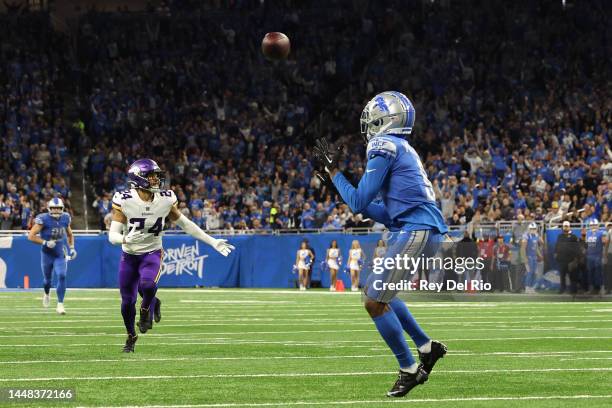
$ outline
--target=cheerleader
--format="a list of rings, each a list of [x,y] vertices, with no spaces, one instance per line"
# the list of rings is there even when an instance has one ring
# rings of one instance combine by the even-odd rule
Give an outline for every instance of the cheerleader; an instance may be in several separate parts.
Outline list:
[[[374,253],[374,258],[378,259],[380,258],[384,258],[386,253],[387,249],[384,239],[380,239],[377,244],[377,246]]]
[[[307,283],[308,277],[308,273],[310,265],[314,257],[306,242],[302,242],[300,248],[297,252],[296,260],[295,264],[298,270],[299,274],[299,278],[300,290],[306,290]]]
[[[357,240],[353,240],[351,248],[349,252],[349,258],[348,262],[350,271],[351,279],[351,291],[358,291],[359,279],[360,270],[363,263],[365,259],[365,255],[364,255],[359,243]]]
[[[326,257],[326,262],[330,272],[331,283],[329,288],[332,292],[336,290],[336,286],[337,274],[339,268],[340,258],[340,253],[337,242],[336,240],[332,240],[330,246],[327,250]]]

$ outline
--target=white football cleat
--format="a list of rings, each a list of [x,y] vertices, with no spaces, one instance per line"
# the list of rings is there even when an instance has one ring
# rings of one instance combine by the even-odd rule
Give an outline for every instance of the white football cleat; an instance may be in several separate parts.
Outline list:
[[[58,303],[56,308],[56,312],[61,315],[65,315],[66,314],[65,309],[63,303]]]
[[[42,303],[44,308],[48,308],[50,304],[50,295],[48,294],[44,294]]]
[[[359,290],[358,287],[353,287],[355,286],[351,287],[351,291],[353,292],[357,292]]]

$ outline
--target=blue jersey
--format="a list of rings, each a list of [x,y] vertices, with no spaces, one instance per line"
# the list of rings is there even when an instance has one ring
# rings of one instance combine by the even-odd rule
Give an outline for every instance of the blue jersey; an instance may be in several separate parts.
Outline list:
[[[587,250],[586,255],[591,258],[602,258],[603,254],[603,237],[606,233],[604,231],[599,229],[595,231],[589,230],[587,231],[586,238]]]
[[[65,255],[64,251],[67,244],[67,236],[66,231],[71,222],[71,216],[67,213],[62,213],[59,218],[52,217],[50,213],[41,213],[36,216],[35,220],[35,224],[42,225],[40,236],[43,240],[53,240],[57,241],[56,246],[52,249],[42,245],[42,252],[48,255],[56,257],[64,257]]]
[[[523,235],[523,239],[527,242],[526,250],[526,254],[528,258],[534,258],[538,256],[539,242],[539,238],[538,234],[530,233],[526,233]]]
[[[390,135],[374,137],[367,145],[367,168],[356,190],[339,171],[333,181],[342,197],[353,212],[360,212],[378,222],[382,223],[391,230],[436,230],[442,234],[448,231],[442,215],[436,204],[433,189],[418,155],[405,139]],[[373,201],[376,196],[380,196],[380,200]]]

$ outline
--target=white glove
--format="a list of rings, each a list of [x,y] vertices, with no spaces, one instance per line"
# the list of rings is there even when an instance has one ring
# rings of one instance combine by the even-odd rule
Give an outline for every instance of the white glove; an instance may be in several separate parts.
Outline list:
[[[47,240],[43,241],[42,245],[48,247],[46,248],[53,249],[56,245],[56,241],[52,240],[46,241]]]
[[[228,256],[235,247],[227,242],[227,240],[223,239],[215,239],[214,244],[213,242],[212,247],[224,256]]]
[[[74,260],[76,258],[77,254],[77,253],[74,247],[70,247],[69,249],[68,256],[68,260]]]
[[[136,231],[136,226],[134,226],[124,238],[123,242],[125,243],[123,244],[133,244],[138,243],[143,241],[146,237],[143,231],[141,230]]]

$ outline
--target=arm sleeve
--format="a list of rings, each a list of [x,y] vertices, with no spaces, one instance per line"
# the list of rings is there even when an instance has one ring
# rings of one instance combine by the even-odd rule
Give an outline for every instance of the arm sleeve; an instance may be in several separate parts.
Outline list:
[[[216,239],[211,236],[207,234],[201,229],[197,225],[182,214],[176,222],[176,224],[188,234],[195,238],[204,242],[209,245],[213,246],[216,240]]]
[[[381,202],[371,202],[366,208],[363,212],[363,215],[368,218],[370,218],[379,223],[386,225],[390,225],[393,221],[388,214],[386,210],[386,206]]]
[[[368,160],[365,172],[359,183],[357,188],[354,188],[348,180],[339,172],[334,176],[333,181],[343,199],[349,206],[353,212],[360,213],[365,210],[380,190],[390,167],[392,162],[390,158],[379,156],[375,156]],[[370,214],[375,220],[375,217]],[[375,209],[371,209],[375,212]]]
[[[108,237],[110,243],[114,245],[118,245],[123,243],[123,224],[117,221],[112,221],[110,227]]]

